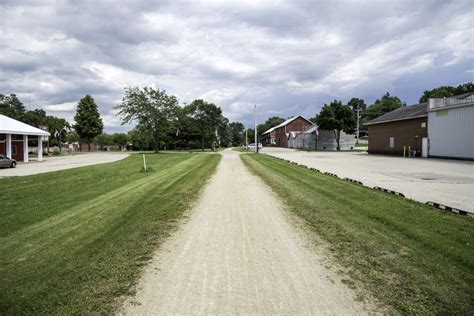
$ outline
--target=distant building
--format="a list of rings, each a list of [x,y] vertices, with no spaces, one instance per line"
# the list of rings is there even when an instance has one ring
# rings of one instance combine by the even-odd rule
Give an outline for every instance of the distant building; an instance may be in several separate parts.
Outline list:
[[[465,159],[474,159],[474,93],[468,93],[447,98],[434,98],[428,100],[428,126],[429,148],[429,156],[434,157],[441,157]]]
[[[291,132],[301,133],[312,127],[314,124],[310,121],[301,116],[295,116],[272,128],[266,131],[262,135],[262,144],[267,146],[288,147],[288,141]]]
[[[43,161],[43,143],[50,135],[50,133],[3,115],[0,115],[0,154],[4,155],[14,160],[28,162],[29,160],[29,151],[28,142],[29,136],[35,136],[37,141],[37,161]]]
[[[446,98],[431,98],[425,103],[400,108],[376,118],[367,123],[369,136],[368,145],[368,153],[403,155],[405,149],[408,156],[408,148],[419,157],[440,157],[466,159],[474,159],[474,92],[465,94]]]
[[[428,103],[422,103],[417,105],[402,107],[378,117],[366,123],[368,127],[368,152],[374,154],[382,154],[403,155],[404,151],[409,149],[415,151],[417,156],[422,156],[422,145],[423,139],[427,140],[428,130],[427,107]]]
[[[333,151],[337,150],[337,143],[335,138],[334,131],[320,130],[318,126],[315,125],[306,131],[302,133],[297,134],[292,142],[293,148],[308,150],[329,151]],[[351,134],[347,134],[341,131],[340,136],[340,150],[353,150],[356,142],[355,135]]]

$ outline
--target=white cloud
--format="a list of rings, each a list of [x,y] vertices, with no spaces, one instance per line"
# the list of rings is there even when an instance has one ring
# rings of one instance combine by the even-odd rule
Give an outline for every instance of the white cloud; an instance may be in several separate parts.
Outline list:
[[[156,2],[137,0],[124,6],[111,2],[67,2],[45,1],[24,4],[20,1],[0,4],[0,10],[10,13],[8,23],[0,23],[0,93],[16,93],[21,96],[31,95],[31,104],[65,117],[73,117],[75,102],[89,93],[96,99],[108,130],[123,130],[113,108],[123,97],[123,87],[147,85],[166,90],[188,103],[197,98],[204,98],[221,106],[230,119],[251,123],[253,104],[260,104],[259,117],[278,115],[285,117],[302,112],[315,114],[317,107],[333,98],[365,97],[368,104],[388,89],[405,100],[416,101],[422,91],[443,84],[458,84],[472,79],[472,65],[474,57],[474,26],[472,20],[472,3],[467,0],[448,2],[400,1],[396,2],[352,1],[323,2],[319,1],[188,1]]]

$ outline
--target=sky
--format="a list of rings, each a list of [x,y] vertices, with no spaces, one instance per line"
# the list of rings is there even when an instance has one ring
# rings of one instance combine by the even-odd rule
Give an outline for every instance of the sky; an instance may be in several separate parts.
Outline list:
[[[408,104],[415,104],[423,91],[442,85],[456,85],[474,80],[474,1],[423,1],[419,0],[405,1],[318,1],[278,0],[154,1],[134,0],[86,1],[1,0],[0,8],[0,94],[16,93],[28,109],[42,108],[49,114],[73,120],[77,103],[86,94],[92,95],[98,105],[107,132],[122,132],[132,129],[131,125],[122,125],[114,107],[121,102],[125,86],[154,87],[176,96],[182,105],[200,98],[220,106],[231,121],[240,121],[250,127],[253,123],[253,107],[257,105],[259,123],[271,116],[289,117],[295,115],[314,116],[324,104],[336,99],[346,102],[353,97],[363,98],[369,105],[386,92],[399,97]]]

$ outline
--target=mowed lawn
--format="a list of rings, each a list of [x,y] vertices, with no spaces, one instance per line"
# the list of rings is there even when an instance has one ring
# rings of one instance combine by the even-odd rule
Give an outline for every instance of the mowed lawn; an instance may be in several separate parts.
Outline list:
[[[474,309],[474,219],[436,210],[417,202],[394,196],[306,169],[265,155],[248,154],[241,155],[241,159],[251,171],[259,176],[280,196],[289,209],[304,219],[314,233],[326,241],[333,261],[344,266],[350,277],[346,282],[349,286],[358,288],[361,293],[369,291],[384,305],[395,311],[405,314],[456,314],[473,315]]]
[[[0,314],[75,314],[112,313],[116,304],[116,299],[127,292],[137,277],[140,267],[150,259],[152,252],[172,228],[184,212],[198,196],[201,189],[218,164],[221,155],[181,153],[177,154],[148,154],[147,161],[154,171],[145,173],[142,170],[142,155],[133,155],[121,161],[105,164],[25,177],[0,179]]]

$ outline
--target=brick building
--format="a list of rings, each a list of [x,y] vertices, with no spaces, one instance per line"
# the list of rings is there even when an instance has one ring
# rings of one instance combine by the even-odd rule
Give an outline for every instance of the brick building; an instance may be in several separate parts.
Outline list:
[[[416,156],[427,155],[428,119],[428,103],[423,103],[415,105],[399,108],[374,119],[365,124],[368,128],[369,143],[368,144],[368,153],[381,154],[403,155],[404,151],[404,146],[408,151],[408,147],[416,152]],[[424,152],[422,149],[425,143]]]

